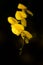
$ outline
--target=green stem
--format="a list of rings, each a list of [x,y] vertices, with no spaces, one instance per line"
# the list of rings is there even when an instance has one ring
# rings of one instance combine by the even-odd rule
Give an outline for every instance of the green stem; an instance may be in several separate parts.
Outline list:
[[[21,48],[18,50],[20,51],[19,54],[20,56],[22,54],[22,50],[23,50],[24,43],[23,43]]]

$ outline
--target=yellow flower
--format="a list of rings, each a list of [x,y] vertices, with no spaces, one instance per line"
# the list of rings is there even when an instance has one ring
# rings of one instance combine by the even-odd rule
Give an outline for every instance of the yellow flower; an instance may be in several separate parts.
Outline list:
[[[11,31],[12,31],[14,35],[15,33],[18,37],[24,29],[24,27],[20,24],[13,24],[15,25],[11,25]]]
[[[19,3],[17,8],[20,9],[26,9],[28,8],[24,5],[20,3]]]
[[[12,17],[8,17],[7,19],[10,24],[14,24],[19,22],[14,18]]]
[[[18,5],[18,9],[21,9],[25,11],[32,16],[33,16],[33,13],[29,10],[28,10],[26,6],[20,3]]]
[[[22,39],[24,40],[26,44],[28,44],[30,39],[32,38],[32,34],[27,31],[24,30],[21,34]]]
[[[21,20],[25,18],[27,18],[27,16],[25,12],[23,11],[16,11],[15,16],[15,17],[17,20]]]
[[[25,36],[29,39],[33,38],[32,37],[31,33],[27,31],[24,30],[23,33],[24,31]]]
[[[27,18],[27,15],[23,9],[21,12],[20,10],[21,15],[23,18]]]

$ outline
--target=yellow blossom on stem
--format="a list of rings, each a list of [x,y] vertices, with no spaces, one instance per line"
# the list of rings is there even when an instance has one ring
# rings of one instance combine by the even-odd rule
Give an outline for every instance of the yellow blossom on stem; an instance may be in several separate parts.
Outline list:
[[[23,11],[16,11],[15,16],[16,19],[18,20],[22,20],[23,18],[27,18],[27,14]]]
[[[32,38],[32,34],[29,32],[25,30],[21,33],[22,40],[23,39],[24,40],[26,44],[28,44],[30,39]]]
[[[17,8],[20,9],[26,9],[28,8],[24,5],[20,3],[19,3]]]
[[[11,29],[12,33],[17,35],[18,37],[24,29],[24,27],[20,24],[13,24],[15,25],[11,25]]]

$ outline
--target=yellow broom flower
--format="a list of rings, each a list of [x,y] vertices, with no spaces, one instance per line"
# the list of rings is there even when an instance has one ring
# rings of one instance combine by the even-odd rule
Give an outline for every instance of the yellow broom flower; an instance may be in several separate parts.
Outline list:
[[[16,11],[15,16],[16,19],[18,20],[22,20],[23,18],[27,18],[27,16],[25,12],[23,11]]]
[[[20,9],[26,9],[28,8],[24,5],[20,3],[19,3],[17,8]]]
[[[32,38],[32,34],[27,31],[24,30],[21,34],[22,39],[24,40],[26,44],[28,44],[30,39]]]
[[[15,25],[11,25],[11,31],[12,31],[14,35],[15,33],[18,37],[24,29],[24,27],[20,24],[13,24]]]
[[[24,31],[25,36],[29,39],[33,38],[32,37],[31,33],[27,31],[24,30],[23,33]]]
[[[26,6],[20,3],[18,5],[18,9],[23,9],[21,10],[28,11],[26,12],[32,16],[33,16],[33,13],[29,10],[28,10]]]

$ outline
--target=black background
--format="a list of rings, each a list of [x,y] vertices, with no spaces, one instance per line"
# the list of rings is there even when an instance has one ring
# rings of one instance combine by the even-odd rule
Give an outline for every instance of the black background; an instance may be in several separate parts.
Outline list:
[[[12,1],[14,0],[10,1],[1,0],[0,3],[0,50],[2,50],[0,53],[1,55],[0,56],[3,61],[5,58],[4,64],[6,60],[6,63],[10,62],[8,63],[15,63],[13,64],[17,63],[20,64],[18,63],[22,64],[25,63],[23,64],[27,63],[25,64],[34,64],[43,65],[43,13],[42,15],[43,11],[43,5],[42,1],[36,0],[18,0],[14,1],[16,0]],[[10,24],[8,23],[7,18],[9,16],[10,16],[14,17],[15,15],[16,10],[18,10],[17,7],[17,6],[20,2],[21,3],[27,6],[29,10],[31,10],[33,12],[34,16],[32,18],[31,16],[27,18],[27,22],[29,23],[26,29],[26,30],[30,31],[34,36],[35,33],[36,37],[35,37],[31,40],[29,44],[24,46],[22,56],[20,56],[18,55],[18,51],[16,45],[17,44],[19,44],[21,42],[17,40],[20,38],[18,37],[11,32]],[[24,62],[23,59],[21,61],[21,57],[24,55],[27,54],[28,54],[28,55],[31,59],[29,62],[29,58],[27,62]],[[32,55],[32,59],[31,57]]]

